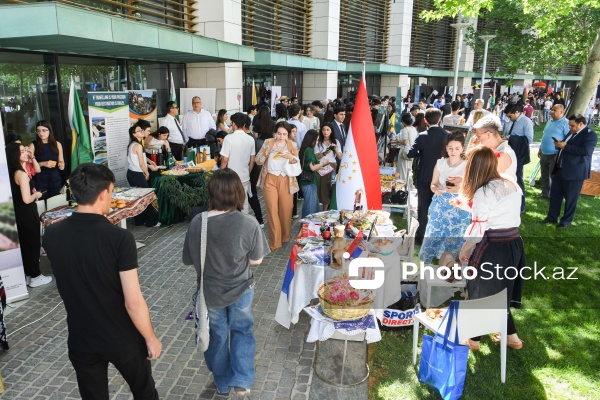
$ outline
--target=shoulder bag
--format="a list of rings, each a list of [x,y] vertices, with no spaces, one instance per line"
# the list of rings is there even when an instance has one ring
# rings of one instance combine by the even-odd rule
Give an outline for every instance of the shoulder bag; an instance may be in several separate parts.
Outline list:
[[[423,340],[421,357],[419,369],[419,381],[424,383],[438,392],[444,400],[456,400],[460,398],[463,392],[465,379],[466,375],[469,347],[465,345],[460,345],[458,337],[458,318],[459,303],[456,301],[452,301],[443,319],[447,321],[445,332],[441,333],[436,333],[434,337],[427,335],[423,335]],[[454,325],[454,342],[450,338],[452,332],[452,325]],[[443,320],[440,326],[443,326]]]
[[[196,291],[192,297],[192,301],[194,309],[194,313],[196,337],[196,346],[203,352],[207,351],[209,344],[209,323],[208,312],[205,300],[203,286],[203,276],[206,254],[207,232],[207,226],[208,212],[202,212],[201,244],[200,249],[201,253],[200,278]]]
[[[298,177],[299,181],[306,182],[313,182],[314,180],[314,171],[310,170],[310,171],[305,170],[304,167],[305,161],[305,157],[306,153],[305,152],[303,159],[302,166],[302,170]]]
[[[302,174],[302,167],[300,163],[301,162],[297,162],[292,164],[288,161],[285,166],[286,175],[296,177]],[[291,151],[290,149],[290,143],[289,139],[287,144],[289,153],[293,155],[292,149]],[[293,150],[293,146],[292,144],[292,148]]]

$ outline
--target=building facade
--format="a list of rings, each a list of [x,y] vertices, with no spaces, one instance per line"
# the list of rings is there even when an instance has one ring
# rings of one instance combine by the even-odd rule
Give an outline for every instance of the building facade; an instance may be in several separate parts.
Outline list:
[[[420,12],[433,7],[433,0],[150,0],[138,3],[109,0],[87,0],[44,2],[0,0],[3,23],[0,29],[0,86],[5,132],[19,133],[26,140],[33,137],[35,122],[43,118],[51,121],[59,141],[70,144],[70,129],[66,119],[70,76],[74,77],[85,109],[86,94],[90,91],[140,89],[156,89],[159,116],[165,115],[164,105],[168,100],[171,81],[176,88],[217,88],[215,111],[222,108],[232,112],[251,104],[252,84],[256,87],[259,101],[270,102],[270,87],[281,86],[283,95],[296,95],[301,103],[347,96],[356,90],[364,67],[369,94],[394,96],[399,86],[403,95],[419,93],[423,97],[436,90],[442,93],[453,84],[457,35],[451,18],[429,23],[419,18]],[[471,87],[481,79],[481,55],[468,47],[463,40],[459,62],[458,92],[472,92]],[[564,70],[558,78],[520,74],[515,77],[515,85],[531,85],[535,79],[548,81],[555,87],[574,87],[580,78],[577,71]],[[499,64],[491,55],[489,64],[498,75]]]

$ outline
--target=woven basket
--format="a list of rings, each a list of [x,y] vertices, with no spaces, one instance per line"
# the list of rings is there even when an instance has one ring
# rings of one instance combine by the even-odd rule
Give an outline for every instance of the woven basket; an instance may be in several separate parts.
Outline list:
[[[367,301],[353,306],[334,304],[325,298],[325,287],[335,281],[326,281],[321,283],[318,289],[318,295],[323,313],[332,319],[341,321],[356,320],[364,317],[369,314],[372,305],[374,301],[374,297]]]

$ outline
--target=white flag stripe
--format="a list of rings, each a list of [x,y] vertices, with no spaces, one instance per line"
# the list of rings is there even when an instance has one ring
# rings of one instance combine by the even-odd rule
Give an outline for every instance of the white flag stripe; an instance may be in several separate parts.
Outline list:
[[[357,190],[362,189],[363,193],[361,203],[366,211],[367,200],[362,172],[352,133],[352,125],[351,123],[337,177],[336,188],[337,209],[342,210],[353,210],[355,199],[355,194]],[[373,177],[373,179],[379,179],[379,177]]]

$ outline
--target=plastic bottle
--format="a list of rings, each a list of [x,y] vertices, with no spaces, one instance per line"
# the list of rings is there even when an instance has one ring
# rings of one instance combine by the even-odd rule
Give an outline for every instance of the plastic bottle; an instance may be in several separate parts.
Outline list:
[[[158,154],[157,160],[157,165],[164,166],[162,165],[165,165],[164,149],[165,151],[164,145],[163,147]]]
[[[201,154],[198,147],[197,149],[196,147],[196,164],[200,164],[202,162],[201,159]]]

